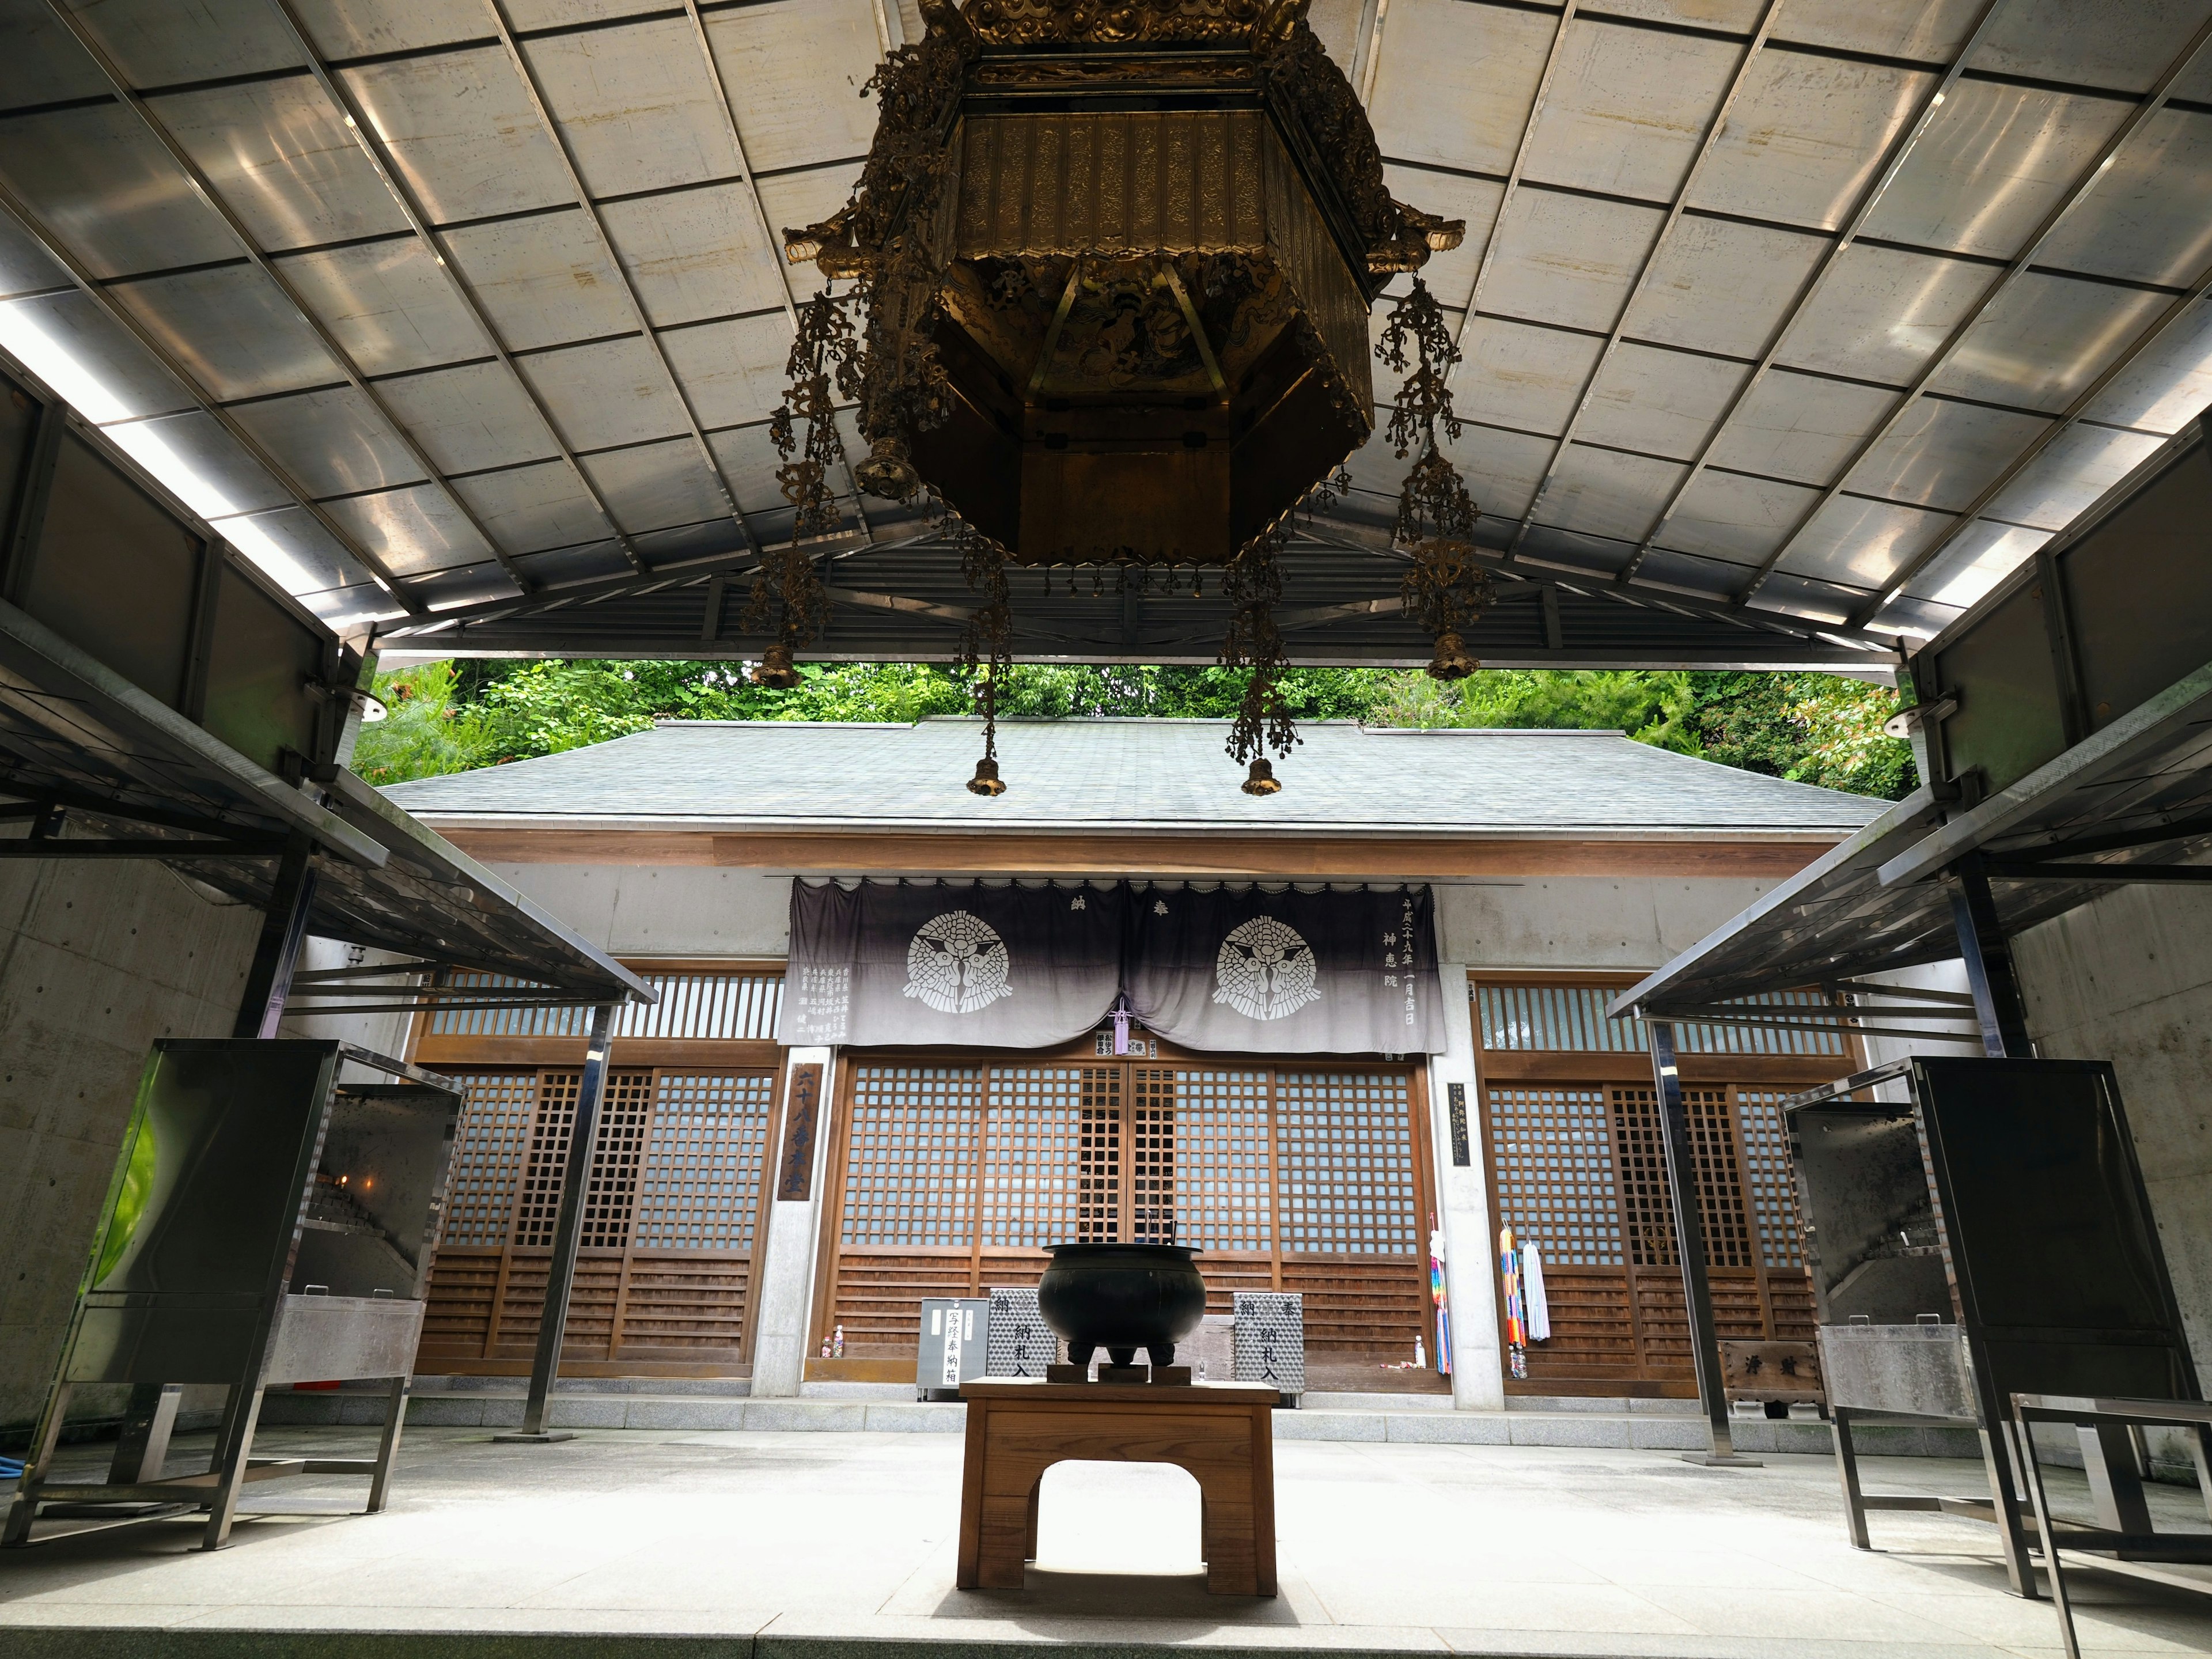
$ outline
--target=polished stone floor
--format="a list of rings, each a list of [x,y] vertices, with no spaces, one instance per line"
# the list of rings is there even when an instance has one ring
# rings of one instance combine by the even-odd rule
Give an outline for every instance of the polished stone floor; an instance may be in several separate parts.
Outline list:
[[[337,1514],[361,1482],[317,1478],[249,1487],[257,1506],[289,1511],[241,1521],[232,1548],[206,1556],[181,1521],[64,1538],[0,1557],[0,1656],[200,1653],[917,1653],[919,1645],[1071,1643],[1103,1659],[1163,1644],[1528,1655],[1807,1656],[1807,1659],[1969,1659],[2058,1651],[2050,1606],[2006,1595],[1989,1530],[1929,1513],[1876,1516],[1876,1553],[1847,1547],[1828,1459],[1778,1455],[1758,1470],[1705,1470],[1662,1451],[1282,1441],[1277,1447],[1282,1595],[1269,1602],[1208,1597],[1200,1577],[1196,1489],[1165,1466],[1063,1465],[1047,1477],[1038,1559],[1024,1590],[963,1594],[952,1586],[960,1440],[950,1435],[599,1431],[546,1448],[495,1445],[484,1431],[443,1428],[410,1433],[391,1510],[362,1519]],[[2079,1574],[2083,1648],[2089,1658],[2212,1651],[2212,1599]],[[1973,1493],[1979,1467],[1917,1458],[1868,1462],[1870,1487]],[[268,1431],[258,1451],[354,1447],[359,1430]],[[2158,1489],[2162,1522],[2204,1524],[2193,1490]],[[71,1459],[94,1474],[106,1449],[85,1446]]]

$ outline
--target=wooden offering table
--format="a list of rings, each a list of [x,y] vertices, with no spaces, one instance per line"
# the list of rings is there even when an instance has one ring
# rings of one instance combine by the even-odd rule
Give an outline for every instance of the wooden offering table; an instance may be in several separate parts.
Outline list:
[[[1201,1492],[1201,1546],[1210,1594],[1273,1596],[1277,1593],[1272,1456],[1272,1411],[1279,1397],[1275,1389],[1259,1383],[1127,1384],[1069,1383],[1004,1379],[966,1383],[960,1391],[968,1408],[957,1583],[961,1589],[1019,1589],[1024,1583],[1024,1564],[1036,1555],[1040,1481],[1048,1467],[1064,1461],[1165,1462],[1183,1468],[1196,1479]]]

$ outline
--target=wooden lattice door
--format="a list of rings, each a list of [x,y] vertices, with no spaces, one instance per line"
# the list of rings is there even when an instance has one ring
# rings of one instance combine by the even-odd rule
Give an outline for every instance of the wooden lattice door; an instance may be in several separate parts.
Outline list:
[[[814,1340],[842,1336],[851,1375],[888,1375],[913,1355],[922,1297],[974,1295],[992,1285],[1035,1283],[1048,1260],[1042,1246],[1061,1241],[1179,1243],[1197,1248],[1212,1312],[1227,1313],[1236,1290],[1290,1289],[1306,1296],[1309,1358],[1323,1370],[1409,1359],[1427,1324],[1424,1212],[1413,1086],[1409,1072],[1192,1066],[1144,1060],[1037,1065],[857,1063],[849,1073],[834,1229],[835,1271]]]
[[[617,1371],[637,1368],[715,1373],[743,1369],[751,1261],[759,1220],[775,1073],[767,1068],[631,1067],[610,1071],[586,1182],[563,1366]],[[581,1074],[576,1067],[486,1070],[457,1075],[465,1092],[450,1184],[453,1194],[437,1251],[418,1369],[525,1370],[534,1349]]]
[[[1541,1245],[1553,1335],[1528,1350],[1530,1387],[1564,1382],[1596,1383],[1682,1382],[1693,1374],[1660,1107],[1651,1085],[1612,1084],[1586,1087],[1492,1086],[1486,1093],[1486,1140],[1496,1215],[1520,1240]],[[1683,1092],[1717,1329],[1723,1338],[1808,1338],[1811,1328],[1810,1291],[1803,1273],[1776,1091],[1730,1085],[1691,1086]]]

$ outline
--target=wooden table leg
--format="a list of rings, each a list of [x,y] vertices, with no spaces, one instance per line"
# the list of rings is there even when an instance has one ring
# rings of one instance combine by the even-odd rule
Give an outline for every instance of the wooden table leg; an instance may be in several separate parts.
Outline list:
[[[979,1588],[982,1499],[989,1443],[988,1425],[990,1409],[988,1401],[979,1400],[968,1402],[965,1431],[965,1447],[955,1584],[962,1589]]]

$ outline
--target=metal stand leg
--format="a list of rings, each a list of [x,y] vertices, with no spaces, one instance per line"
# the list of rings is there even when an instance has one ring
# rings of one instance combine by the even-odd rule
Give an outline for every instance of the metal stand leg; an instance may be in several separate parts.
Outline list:
[[[0,1531],[0,1547],[18,1547],[27,1544],[37,1507],[36,1492],[44,1480],[65,1418],[66,1407],[74,1389],[70,1383],[58,1383],[51,1395],[25,1458],[25,1470],[18,1486],[18,1494],[8,1515],[4,1529]]]
[[[391,1474],[403,1431],[404,1420],[411,1393],[411,1378],[404,1376],[393,1379],[388,1391],[386,1413],[368,1499],[364,1513],[374,1514],[384,1510]]]
[[[1847,1534],[1853,1547],[1860,1550],[1871,1550],[1848,1409],[1836,1407],[1832,1412],[1834,1449],[1846,1515]]]
[[[249,1466],[250,1449],[263,1397],[262,1388],[234,1385],[210,1472],[216,1477],[202,1549],[212,1551],[222,1547],[228,1541],[235,1515],[236,1505]]]
[[[181,1384],[141,1383],[134,1384],[108,1477],[111,1484],[129,1485],[161,1480],[183,1390]]]
[[[2076,1425],[2098,1523],[2109,1530],[2130,1534],[2147,1534],[2154,1530],[2136,1455],[2136,1436],[2125,1424]],[[2023,1438],[2029,1433],[2026,1425],[2022,1426]]]
[[[1994,1517],[2009,1582],[2014,1592],[2027,1600],[2039,1597],[2012,1466],[2017,1459],[2013,1423],[2008,1418],[1990,1417],[1991,1426],[1979,1431],[1995,1511]]]
[[[1648,1024],[1674,1223],[1674,1240],[1681,1268],[1692,1362],[1709,1431],[1709,1452],[1683,1454],[1684,1460],[1709,1466],[1760,1468],[1759,1460],[1741,1455],[1734,1448],[1706,1266],[1695,1157],[1679,1073],[1672,1023],[1656,1019]]]
[[[2191,1443],[2200,1493],[2206,1506],[2208,1520],[2212,1520],[2212,1427],[2199,1426],[2191,1435]]]
[[[2039,1462],[2035,1458],[2031,1426],[2024,1422],[2020,1426],[2023,1447],[2022,1470],[2034,1515],[2048,1582],[2067,1659],[2081,1659],[2065,1585],[2057,1542]],[[2086,1453],[2090,1431],[2082,1429]]]

